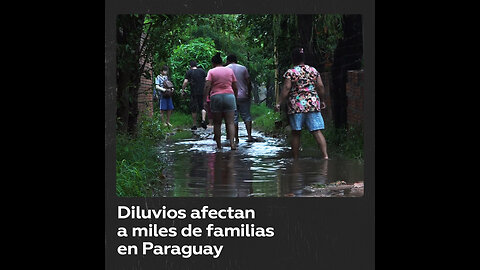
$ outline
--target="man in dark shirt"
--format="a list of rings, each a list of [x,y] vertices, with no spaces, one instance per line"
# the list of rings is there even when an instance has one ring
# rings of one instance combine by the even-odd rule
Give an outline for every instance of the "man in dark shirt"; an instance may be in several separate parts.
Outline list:
[[[203,93],[205,84],[206,72],[201,68],[197,68],[197,62],[192,60],[190,63],[190,70],[187,71],[185,77],[182,87],[181,91],[180,91],[183,97],[186,86],[190,83],[190,93],[191,91],[190,100],[190,108],[192,115],[193,125],[191,129],[196,131],[197,127],[197,113],[201,112],[202,120],[201,126],[206,130],[207,126],[205,121],[206,113],[203,107]]]

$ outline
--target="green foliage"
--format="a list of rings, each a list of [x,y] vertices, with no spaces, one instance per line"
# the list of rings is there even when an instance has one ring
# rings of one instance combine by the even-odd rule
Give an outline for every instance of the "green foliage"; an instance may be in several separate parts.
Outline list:
[[[165,138],[166,134],[169,132],[170,128],[165,126],[161,119],[159,111],[155,111],[152,117],[144,115],[140,118],[138,132],[138,137],[145,138],[157,142]]]
[[[361,126],[350,126],[347,128],[336,128],[332,123],[328,123],[322,132],[327,142],[330,155],[341,155],[350,158],[361,160],[363,160],[363,130]],[[253,126],[257,129],[267,133],[284,133],[284,130],[282,130],[275,128],[275,122],[281,120],[283,115],[261,104],[262,105],[251,105],[251,113],[253,120]],[[308,146],[317,147],[317,143],[312,135],[306,130],[302,130],[301,142],[304,147]],[[284,134],[288,136],[291,134]]]
[[[165,139],[168,133],[173,133],[178,128],[188,128],[191,126],[192,122],[191,114],[175,111],[172,114],[170,120],[172,127],[168,127],[164,125],[164,122],[162,122],[161,115],[159,110],[155,110],[152,116],[142,115],[139,122],[138,137],[142,137],[158,142]]]
[[[129,76],[137,71],[149,77],[152,73],[154,77],[159,74],[161,66],[166,65],[170,67],[170,78],[174,83],[177,90],[181,88],[185,73],[189,68],[189,61],[195,59],[206,72],[211,67],[210,60],[215,53],[220,51],[225,60],[227,54],[236,53],[239,63],[246,66],[249,71],[252,82],[257,86],[264,86],[272,90],[275,86],[275,70],[280,76],[278,84],[282,83],[281,76],[286,69],[291,67],[290,53],[292,48],[298,46],[300,38],[300,26],[297,14],[193,14],[169,15],[155,14],[135,15],[119,15],[117,19],[117,36],[123,39],[118,40],[117,61],[120,69],[129,81],[123,84],[117,93],[126,95],[117,101],[120,108],[125,107],[132,102],[132,94],[126,90],[134,89],[138,83],[138,76]],[[320,14],[312,16],[311,33],[311,43],[312,49],[320,62],[319,66],[332,61],[332,56],[337,44],[343,33],[343,16],[339,14]],[[173,97],[174,104],[177,112],[189,113],[189,94],[182,98],[178,91]],[[138,63],[139,59],[146,59],[152,63],[152,69],[142,69]],[[268,101],[274,100],[273,91],[269,91]],[[140,35],[143,30],[144,42],[140,43]],[[278,58],[274,59],[274,48],[276,47]]]
[[[209,38],[197,38],[192,40],[185,44],[181,44],[174,49],[171,56],[168,60],[168,65],[170,68],[170,75],[172,82],[176,85],[181,85],[183,82],[185,74],[190,68],[189,64],[190,60],[195,60],[200,68],[204,68],[207,72],[211,65],[211,59],[219,50],[215,49],[215,45],[213,40]]]
[[[190,128],[192,124],[192,118],[190,113],[185,113],[178,111],[174,111],[171,117],[171,121],[170,121],[174,128],[181,127],[186,128]]]
[[[117,134],[116,153],[116,190],[118,196],[138,197],[149,196],[153,188],[162,184],[162,183],[159,177],[163,168],[161,164],[158,160],[154,146],[154,141],[144,137],[133,138],[124,134]]]
[[[324,60],[328,62],[333,62],[333,55],[335,50],[337,46],[338,41],[343,37],[343,20],[342,15],[338,14],[326,14],[322,15],[317,15],[314,20],[314,33],[316,37],[314,40],[314,42],[316,49],[321,55]]]
[[[170,79],[177,89],[181,89],[186,73],[190,69],[189,63],[191,60],[195,60],[200,68],[202,68],[207,72],[211,65],[211,59],[218,51],[215,47],[214,41],[209,38],[196,38],[185,44],[178,45],[173,51],[170,58],[168,60],[167,64],[170,70]],[[182,98],[178,90],[174,95],[173,100],[177,110],[184,112],[189,112],[189,88],[186,89],[187,95]]]
[[[263,132],[270,133],[276,131],[275,122],[281,120],[281,116],[279,112],[275,112],[275,111],[267,107],[263,103],[260,105],[251,105],[251,113],[253,120],[253,127],[263,131]]]
[[[345,157],[354,159],[363,160],[363,130],[361,126],[351,126],[347,128],[337,128],[331,123],[329,123],[322,132],[327,142],[328,150],[331,156],[337,155],[341,155]],[[302,145],[315,146],[315,148],[317,144],[313,136],[307,131],[303,129],[302,133],[301,138]]]
[[[116,22],[117,26],[117,50],[116,54],[117,58],[117,69],[125,73],[141,72],[138,70],[139,66],[140,51],[139,53],[140,38],[143,28],[144,15],[131,14],[129,15],[122,14],[117,16]]]
[[[250,112],[253,119],[255,119],[261,116],[265,115],[270,112],[273,112],[273,110],[269,108],[264,104],[266,103],[261,103],[260,105],[252,104],[251,107]]]
[[[172,133],[174,129],[164,126],[161,120],[160,114],[157,110],[152,117],[142,115],[140,119],[138,132],[136,137],[117,132],[116,157],[116,187],[118,196],[137,197],[150,196],[152,192],[163,185],[163,178],[162,171],[164,166],[162,162],[158,157],[156,148],[160,140],[167,139],[167,133]],[[176,127],[185,127],[190,125],[191,121],[190,115],[179,113],[172,114],[171,123]],[[178,131],[172,136],[168,137],[169,140],[175,140],[188,138],[192,136],[191,131]]]

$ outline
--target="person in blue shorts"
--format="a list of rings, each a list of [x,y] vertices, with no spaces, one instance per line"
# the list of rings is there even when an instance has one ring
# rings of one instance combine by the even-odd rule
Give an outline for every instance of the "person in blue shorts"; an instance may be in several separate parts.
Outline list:
[[[171,115],[174,108],[173,104],[172,97],[165,97],[162,93],[166,90],[164,87],[163,82],[168,79],[168,68],[167,66],[163,66],[160,74],[156,77],[155,82],[156,86],[154,91],[154,95],[158,97],[159,101],[160,112],[161,116],[162,122],[164,122],[164,125],[171,127],[170,120]],[[164,121],[164,112],[166,115],[166,121]]]
[[[305,57],[303,48],[295,48],[292,53],[292,62],[294,67],[287,70],[283,76],[284,80],[284,85],[278,101],[276,105],[276,110],[280,110],[281,104],[286,101],[288,110],[287,112],[292,133],[291,146],[294,159],[298,159],[298,156],[302,126],[305,125],[314,137],[322,152],[324,159],[328,159],[326,140],[321,131],[324,127],[324,121],[320,111],[326,107],[324,100],[325,89],[319,73],[315,68],[305,64]]]

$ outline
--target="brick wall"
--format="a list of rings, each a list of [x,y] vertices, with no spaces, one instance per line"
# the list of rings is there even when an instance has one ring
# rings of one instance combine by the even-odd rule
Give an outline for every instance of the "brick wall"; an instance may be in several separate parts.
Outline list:
[[[143,115],[145,112],[149,117],[153,116],[153,88],[152,88],[154,78],[148,79],[143,76],[142,75],[140,82],[138,93],[138,104],[139,116]],[[145,67],[146,70],[150,70],[151,66],[150,67],[150,63],[147,63]]]
[[[364,87],[363,83],[364,79],[364,74],[363,70],[352,70],[347,72],[347,83],[346,87],[347,101],[347,123],[350,125],[362,125],[363,119],[363,107]]]
[[[352,70],[347,72],[347,82],[346,86],[347,104],[347,123],[354,125],[362,125],[363,119],[363,98],[364,88],[363,86],[364,74],[363,70]],[[331,72],[322,72],[321,76],[325,89],[325,98],[326,108],[323,110],[321,112],[324,119],[326,123],[333,121],[332,108],[332,104],[330,92],[330,89],[332,82]]]
[[[140,78],[140,83],[138,91],[138,97],[137,101],[138,105],[139,116],[136,121],[140,120],[141,116],[145,114],[149,116],[153,116],[153,87],[154,79],[153,77],[149,79],[143,76]],[[144,70],[149,71],[152,69],[151,63],[148,61],[145,65]],[[146,34],[142,33],[140,45],[141,47],[144,40]],[[139,59],[140,65],[144,62],[144,58]],[[149,74],[152,76],[154,75],[151,73]]]

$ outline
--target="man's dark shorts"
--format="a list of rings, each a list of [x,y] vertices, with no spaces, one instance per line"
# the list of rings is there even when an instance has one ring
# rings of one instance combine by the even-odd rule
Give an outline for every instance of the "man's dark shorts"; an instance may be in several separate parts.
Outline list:
[[[192,95],[190,99],[190,107],[191,113],[200,113],[203,108],[203,95]]]

